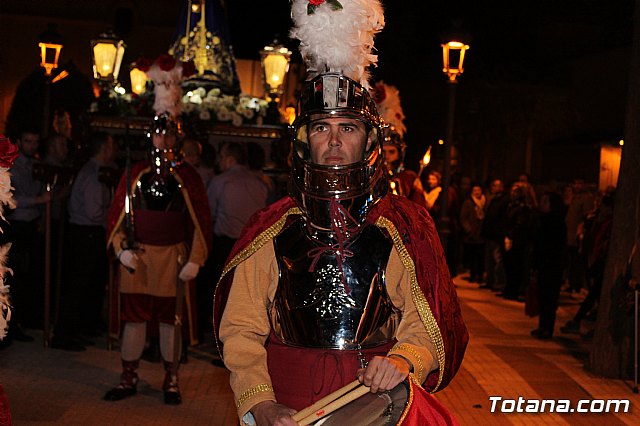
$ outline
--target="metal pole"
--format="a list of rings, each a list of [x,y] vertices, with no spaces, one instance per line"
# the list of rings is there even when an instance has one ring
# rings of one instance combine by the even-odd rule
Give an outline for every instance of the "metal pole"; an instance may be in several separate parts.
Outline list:
[[[66,202],[64,199],[60,201],[60,211],[61,213],[58,224],[58,233],[56,265],[55,294],[55,310],[53,318],[54,318],[54,327],[59,324],[60,306],[61,296],[62,274],[64,251],[64,233],[65,231],[64,216],[63,212],[67,212]]]
[[[444,146],[445,150],[445,155],[443,169],[443,178],[441,183],[442,193],[441,210],[439,216],[438,227],[438,231],[443,249],[446,253],[448,248],[447,243],[450,232],[449,207],[449,192],[451,169],[451,152],[453,143],[454,125],[455,112],[456,80],[449,80],[448,85],[449,98],[448,102],[447,129],[446,137]]]
[[[50,343],[50,328],[51,278],[51,200],[46,202],[45,213],[45,253],[44,284],[44,313],[43,336],[43,346],[48,347]],[[46,190],[49,195],[51,195],[51,184],[47,184]]]
[[[44,97],[43,114],[43,121],[42,125],[43,125],[41,133],[43,141],[48,137],[49,126],[50,105],[50,95],[51,81],[51,77],[45,74],[45,81],[43,99]]]

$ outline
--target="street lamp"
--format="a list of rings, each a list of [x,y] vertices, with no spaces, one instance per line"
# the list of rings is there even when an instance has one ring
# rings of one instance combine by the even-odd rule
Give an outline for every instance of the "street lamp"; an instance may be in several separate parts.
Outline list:
[[[55,24],[48,24],[47,29],[38,36],[38,46],[40,50],[41,61],[40,66],[45,70],[45,75],[43,97],[43,117],[42,130],[41,134],[42,138],[46,138],[48,134],[50,119],[49,105],[50,101],[50,87],[52,78],[52,71],[58,67],[58,62],[61,51],[63,47],[61,34],[57,33]]]
[[[91,41],[93,64],[93,72],[94,78],[104,87],[108,90],[112,86],[116,84],[126,46],[123,40],[119,39],[110,29],[106,32],[101,34],[96,38]]]
[[[41,135],[43,139],[47,137],[50,123],[49,111],[50,95],[50,89],[52,77],[52,71],[58,67],[58,63],[60,52],[63,49],[62,38],[57,32],[54,24],[49,24],[47,30],[40,34],[38,46],[40,50],[41,59],[40,66],[44,69],[45,73],[43,99],[43,123]],[[43,342],[46,348],[49,345],[50,339],[51,273],[51,203],[49,200],[45,206],[45,268],[43,324]],[[46,188],[47,193],[51,191],[51,185],[47,183]]]
[[[93,62],[93,76],[100,86],[100,95],[98,101],[98,110],[110,110],[112,106],[109,99],[109,91],[116,85],[124,53],[126,46],[123,40],[119,39],[110,29],[91,41],[92,56]]]
[[[39,41],[38,45],[40,49],[41,62],[40,65],[45,71],[47,77],[51,76],[52,70],[58,67],[58,63],[60,52],[63,47],[62,38],[57,32],[54,24],[49,24],[47,29],[39,35]]]
[[[462,74],[464,70],[463,65],[466,50],[468,50],[469,46],[461,42],[455,41],[450,41],[445,44],[441,44],[443,51],[443,72],[448,75],[449,81],[455,83],[458,75]]]
[[[289,67],[291,52],[285,47],[279,44],[275,39],[274,42],[264,47],[260,52],[263,71],[263,78],[265,90],[269,102],[268,117],[271,122],[279,122],[281,118],[278,109],[278,105],[280,98],[284,91],[284,83]]]
[[[449,95],[446,138],[444,142],[444,151],[445,155],[443,168],[442,197],[440,216],[438,226],[438,230],[443,248],[447,253],[447,244],[450,231],[448,204],[451,169],[451,157],[453,142],[455,107],[455,90],[457,82],[457,77],[462,74],[464,70],[463,65],[465,57],[465,53],[469,46],[459,41],[452,40],[441,45],[443,52],[443,72],[448,76]]]

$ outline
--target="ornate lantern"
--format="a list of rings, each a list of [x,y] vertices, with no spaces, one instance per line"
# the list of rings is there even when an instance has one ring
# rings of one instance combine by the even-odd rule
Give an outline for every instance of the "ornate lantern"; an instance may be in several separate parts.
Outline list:
[[[63,47],[62,41],[62,37],[56,32],[54,24],[49,24],[47,30],[40,34],[39,39],[39,43],[38,45],[41,51],[41,61],[40,66],[45,69],[46,76],[51,76],[52,70],[58,67],[58,63],[60,52]]]
[[[93,69],[94,79],[106,85],[112,85],[116,83],[119,73],[124,53],[126,46],[123,40],[119,39],[111,30],[101,34],[98,38],[91,40],[91,44],[93,57]]]
[[[277,103],[284,90],[284,83],[289,67],[291,52],[285,47],[279,44],[275,39],[272,44],[265,46],[261,53],[261,61],[263,69],[263,73],[265,92],[272,102]]]
[[[463,64],[466,50],[468,50],[469,46],[463,43],[456,41],[451,41],[441,45],[443,50],[443,72],[448,75],[449,81],[455,84],[457,76],[463,73]]]

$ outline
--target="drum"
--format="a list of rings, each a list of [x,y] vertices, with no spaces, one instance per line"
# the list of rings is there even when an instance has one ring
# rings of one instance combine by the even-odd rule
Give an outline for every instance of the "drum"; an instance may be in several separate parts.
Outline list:
[[[375,426],[396,425],[401,418],[406,408],[409,395],[409,386],[407,382],[403,382],[390,391],[378,394],[374,394],[369,392],[325,417],[312,424],[315,426],[343,426],[347,424],[350,426]]]
[[[378,394],[371,393],[367,387],[355,381],[294,415],[293,419],[301,426],[311,425],[318,426],[381,426],[385,425],[408,426],[446,426],[459,425],[454,416],[419,384],[411,374],[408,379],[390,391]]]

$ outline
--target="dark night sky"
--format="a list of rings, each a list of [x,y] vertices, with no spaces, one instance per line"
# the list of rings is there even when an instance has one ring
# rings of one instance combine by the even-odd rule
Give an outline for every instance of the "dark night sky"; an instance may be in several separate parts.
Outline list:
[[[456,115],[462,117],[477,105],[487,107],[487,91],[507,85],[570,97],[583,89],[574,89],[575,70],[582,61],[592,64],[603,59],[589,59],[600,56],[605,59],[607,51],[629,48],[631,41],[634,0],[514,0],[437,2],[421,0],[384,0],[386,26],[376,39],[380,65],[373,72],[374,77],[399,87],[405,110],[410,159],[421,157],[424,147],[443,136],[446,119],[447,96],[445,78],[441,72],[442,62],[440,43],[443,36],[453,30],[467,36],[471,47],[465,63],[465,73],[460,80]],[[253,0],[226,0],[234,48],[238,57],[257,57],[256,52],[276,34],[287,34],[291,25],[288,0],[261,2]],[[617,97],[610,102],[596,93],[592,96],[594,105],[611,103],[609,110],[616,115],[598,128],[573,130],[576,135],[582,132],[606,135],[619,131],[623,120],[626,73],[626,63],[615,65],[620,67],[619,84],[613,91]],[[606,69],[607,64],[595,64],[592,74]],[[288,47],[297,53],[296,41],[284,40]],[[582,117],[598,116],[599,112],[579,111]],[[602,84],[609,84],[611,77],[602,75]],[[586,79],[597,81],[597,76]],[[581,99],[569,101],[579,103]]]
[[[622,131],[633,16],[634,0],[460,0],[455,2],[420,0],[384,0],[386,27],[376,38],[380,66],[372,71],[374,78],[399,87],[406,116],[408,155],[414,160],[421,156],[427,146],[444,137],[447,105],[447,84],[442,72],[441,43],[443,35],[453,30],[466,34],[470,48],[457,91],[455,140],[481,145],[492,138],[511,138],[511,145],[521,144],[526,134],[499,134],[485,123],[500,122],[522,128],[528,125],[526,121],[518,122],[519,117],[505,115],[504,110],[514,110],[525,118],[531,111],[531,97],[539,93],[553,100],[559,99],[574,110],[580,118],[556,135],[535,135],[537,140],[548,139],[600,140]],[[87,20],[94,22],[111,21],[118,27],[113,10],[134,6],[133,22],[167,30],[176,27],[178,9],[184,0],[116,0],[109,2],[66,0],[43,2],[36,0],[3,0],[0,5],[3,14],[50,16],[67,22]],[[296,42],[287,38],[291,25],[289,0],[224,0],[235,56],[244,59],[258,59],[260,50],[277,35],[294,52],[293,61],[300,61]],[[170,40],[152,42],[140,36],[129,44],[131,57],[158,54],[144,50],[161,50]],[[533,99],[533,108],[547,110],[546,98]],[[485,111],[499,108],[502,118]],[[70,47],[65,57],[74,57]]]
[[[563,59],[630,42],[633,10],[633,0],[591,0],[481,1],[432,2],[423,0],[384,0],[386,27],[375,41],[379,52],[381,73],[408,65],[407,58],[417,59],[419,64],[436,65],[437,73],[441,55],[439,45],[441,36],[456,26],[470,37],[471,50],[467,70],[483,76],[495,75],[496,68],[508,67],[504,72],[514,73],[514,78],[531,76],[530,68],[544,68],[549,60]],[[235,53],[239,57],[255,57],[257,51],[275,35],[286,36],[292,24],[289,14],[290,9],[288,0],[273,0],[261,2],[254,0],[226,0]],[[295,51],[296,42],[288,40],[287,45]]]

